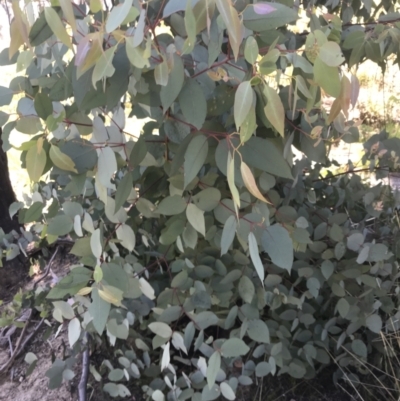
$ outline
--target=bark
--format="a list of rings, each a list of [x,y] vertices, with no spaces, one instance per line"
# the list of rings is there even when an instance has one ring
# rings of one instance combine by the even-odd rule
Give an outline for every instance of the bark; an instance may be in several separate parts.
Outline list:
[[[16,217],[13,219],[10,218],[9,207],[16,199],[10,179],[9,174],[7,154],[3,151],[1,138],[2,130],[0,126],[0,228],[2,228],[6,234],[13,230],[19,231],[20,225]],[[28,277],[26,269],[27,266],[25,257],[18,257],[14,259],[6,262],[4,258],[3,261],[4,266],[0,271],[0,300],[6,300],[11,299],[15,291],[13,287],[23,285],[25,277]]]
[[[11,219],[9,213],[9,207],[16,199],[10,179],[9,174],[7,153],[3,151],[1,138],[2,130],[0,126],[0,227],[7,233],[14,229],[18,231],[20,226],[16,219]]]

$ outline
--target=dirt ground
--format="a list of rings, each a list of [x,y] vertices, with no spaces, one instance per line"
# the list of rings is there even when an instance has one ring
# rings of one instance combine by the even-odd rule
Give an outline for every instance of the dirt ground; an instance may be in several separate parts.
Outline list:
[[[47,327],[44,323],[23,354],[15,362],[11,370],[6,374],[0,375],[0,400],[9,401],[48,401],[57,399],[60,401],[72,401],[78,399],[74,395],[71,386],[64,384],[60,389],[54,390],[49,390],[47,384],[48,380],[45,373],[52,363],[52,355],[60,356],[63,349],[63,344],[68,344],[66,329],[62,330],[56,339],[53,334],[45,341],[43,337],[46,331]],[[67,272],[73,258],[65,258],[65,255],[60,253],[51,265],[53,274],[50,274],[40,285],[46,285],[56,276],[63,276]],[[26,376],[28,365],[24,360],[24,357],[27,352],[31,352],[35,354],[38,359],[38,363],[36,367],[30,375]],[[10,356],[10,348],[8,343],[4,347],[0,347],[0,366],[7,362]],[[32,288],[34,280],[37,280],[43,273],[38,271],[38,274],[22,284],[25,290]],[[20,330],[18,330],[10,337],[14,348],[20,333]],[[27,331],[27,335],[29,335],[29,331],[34,328],[40,319],[38,318],[33,318]],[[15,286],[12,290],[15,294],[20,286]]]

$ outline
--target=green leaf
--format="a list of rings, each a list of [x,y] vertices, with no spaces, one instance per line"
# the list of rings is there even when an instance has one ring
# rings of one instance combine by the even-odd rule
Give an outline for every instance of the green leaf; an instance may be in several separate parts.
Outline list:
[[[38,46],[44,42],[52,36],[53,32],[50,27],[47,23],[44,11],[40,13],[38,20],[36,19],[30,30],[29,35],[29,39],[31,46]]]
[[[288,374],[289,373],[293,378],[298,379],[302,379],[305,375],[307,371],[303,363],[299,360],[297,359],[293,361],[289,364]]]
[[[107,33],[111,33],[117,29],[120,26],[127,16],[132,6],[132,0],[125,0],[124,2],[117,5],[113,7],[113,8],[109,14],[106,23],[106,31]]]
[[[59,40],[63,43],[68,47],[72,49],[71,39],[66,30],[64,25],[61,20],[58,14],[54,9],[50,7],[46,7],[44,10],[46,20],[48,25],[54,34],[57,38]]]
[[[44,204],[41,202],[34,202],[29,208],[24,215],[24,222],[25,224],[33,222],[40,220],[41,217],[43,212]]]
[[[328,260],[325,260],[321,265],[321,272],[327,281],[332,274],[333,274],[334,270],[334,266],[332,262]]]
[[[46,164],[47,158],[46,153],[43,148],[39,149],[37,145],[33,145],[28,151],[26,155],[26,165],[29,176],[32,181],[37,182],[39,181],[44,171]]]
[[[365,32],[364,30],[360,30],[358,31],[353,31],[348,34],[345,39],[342,45],[344,49],[350,49],[357,48],[361,47],[364,42],[366,38]]]
[[[90,244],[90,237],[85,237],[87,238],[77,239],[75,242],[70,252],[72,254],[79,257],[91,256],[92,254]]]
[[[155,298],[154,291],[153,287],[142,277],[139,279],[140,289],[145,296],[151,300]]]
[[[205,236],[205,225],[204,212],[201,210],[195,205],[191,203],[187,205],[186,214],[187,217],[189,222],[193,227],[193,228],[204,236]]]
[[[92,234],[90,238],[90,245],[93,255],[98,259],[100,259],[102,252],[101,233],[100,229],[98,227]]]
[[[238,215],[238,209],[240,206],[240,195],[238,190],[235,184],[235,160],[232,156],[230,152],[228,153],[227,166],[227,177],[229,189],[231,193],[234,204],[236,215]]]
[[[284,137],[284,131],[285,113],[283,105],[281,100],[279,96],[275,90],[267,85],[264,85],[264,93],[266,97],[268,102],[264,109],[265,114],[269,121],[282,137]]]
[[[52,102],[48,96],[44,93],[37,93],[34,100],[34,106],[38,116],[44,120],[46,120],[48,116],[52,114],[53,112],[53,107]]]
[[[250,338],[255,341],[263,343],[270,344],[270,338],[269,329],[265,322],[259,319],[253,319],[255,320],[250,320],[248,323],[247,333]]]
[[[10,104],[12,100],[14,94],[13,90],[3,86],[0,86],[0,107],[2,106],[6,106]]]
[[[337,67],[342,64],[345,60],[343,56],[342,51],[339,45],[335,42],[330,41],[325,43],[321,46],[319,53],[319,58],[327,65],[331,67]]]
[[[161,87],[160,94],[161,103],[165,113],[170,106],[171,106],[178,96],[183,86],[184,80],[184,69],[182,59],[178,55],[174,54],[173,61],[173,66],[170,72],[167,85]]]
[[[96,283],[99,283],[103,278],[103,271],[99,265],[96,265],[95,268],[93,275],[93,277]]]
[[[259,70],[262,75],[268,75],[276,71],[277,69],[277,62],[280,56],[281,55],[279,50],[278,49],[270,48],[270,49],[266,55],[260,60],[259,65]]]
[[[125,224],[121,224],[117,229],[116,232],[117,238],[121,241],[121,245],[129,251],[131,252],[134,250],[136,242],[136,238],[135,234],[133,230],[129,225]]]
[[[344,318],[346,317],[350,310],[350,306],[346,299],[344,298],[340,298],[337,304],[337,309],[341,317]]]
[[[312,99],[312,96],[304,79],[301,75],[297,75],[299,76],[296,76],[296,83],[297,87],[304,96],[309,99]]]
[[[187,205],[185,199],[178,195],[173,195],[175,196],[170,196],[163,199],[158,206],[156,210],[156,212],[167,216],[179,214],[183,212],[186,209]]]
[[[96,85],[97,81],[104,79],[108,77],[112,77],[115,71],[115,69],[112,63],[113,62],[114,54],[116,50],[116,46],[113,46],[102,53],[100,58],[96,62],[96,64],[93,70],[92,77],[92,83],[94,88],[96,89]]]
[[[201,397],[198,397],[202,400],[200,401],[213,401],[220,397],[220,387],[216,384],[213,385],[211,389],[207,386],[204,386],[202,391],[201,393]]]
[[[147,152],[147,148],[144,136],[140,136],[137,142],[135,142],[134,146],[130,154],[129,161],[129,165],[132,169],[139,165],[143,161],[146,156]]]
[[[199,330],[204,330],[211,326],[215,326],[218,322],[219,320],[218,318],[213,312],[209,311],[203,311],[205,312],[201,312],[194,318],[194,322],[197,328],[201,329]]]
[[[202,127],[206,118],[207,110],[207,105],[205,97],[203,91],[198,83],[193,79],[187,79],[180,93],[178,98],[181,109],[186,121],[198,129]]]
[[[186,150],[184,158],[184,187],[186,188],[189,183],[195,178],[200,170],[203,166],[208,154],[208,142],[207,138],[203,134],[194,136]]]
[[[264,267],[261,261],[261,259],[259,253],[257,241],[255,237],[253,232],[250,232],[248,236],[248,240],[250,256],[257,273],[261,281],[262,285],[264,285],[264,280],[265,276]]]
[[[238,338],[231,338],[224,342],[221,347],[221,352],[224,357],[228,358],[241,356],[245,355],[249,352],[250,348],[244,343],[244,341]]]
[[[253,105],[253,102],[255,95],[250,83],[250,81],[246,81],[239,84],[235,94],[234,109],[234,117],[237,130],[239,130],[240,125],[241,126]]]
[[[10,115],[2,111],[0,111],[0,126],[3,127],[5,126],[10,116]]]
[[[239,294],[243,300],[244,301],[250,304],[252,301],[254,297],[255,293],[255,288],[253,282],[246,276],[242,276],[239,282],[238,288]]]
[[[120,182],[117,188],[117,190],[115,196],[115,208],[114,213],[117,213],[119,210],[127,200],[132,190],[133,186],[133,175],[131,171],[128,171],[124,176]]]
[[[11,219],[12,219],[15,214],[22,208],[24,207],[24,203],[22,202],[13,202],[9,207],[9,215]],[[41,202],[35,202],[30,206],[32,207],[35,203],[39,203],[43,205],[43,203]]]
[[[239,55],[239,48],[241,44],[242,40],[242,25],[236,10],[232,4],[231,0],[216,0],[216,5],[221,16],[223,20],[228,32],[230,45],[236,61]]]
[[[24,361],[29,364],[31,364],[36,361],[37,361],[38,358],[37,357],[34,353],[30,352],[28,352],[25,356]]]
[[[72,4],[72,0],[59,0],[59,3],[63,11],[64,15],[71,27],[74,32],[76,32],[76,22]]]
[[[259,48],[256,40],[253,36],[249,36],[246,40],[244,52],[244,55],[247,62],[253,65],[256,61],[259,53]]]
[[[124,376],[124,371],[121,369],[114,369],[110,371],[108,375],[108,379],[112,381],[120,381]]]
[[[85,173],[90,170],[93,169],[96,164],[98,159],[96,150],[91,142],[81,138],[79,139],[73,139],[64,143],[63,145],[60,145],[60,151],[70,157],[75,164],[75,167],[79,175],[80,174]]]
[[[295,21],[298,17],[297,11],[277,2],[270,3],[268,2],[256,3],[261,4],[269,5],[272,10],[270,13],[265,14],[257,13],[255,9],[255,5],[249,6],[244,10],[243,14],[243,18],[244,26],[249,29],[255,31],[262,31],[273,30],[279,27]]]
[[[24,116],[20,118],[17,121],[15,128],[18,131],[25,134],[32,135],[36,134],[42,127],[40,121],[40,119],[36,116]]]
[[[192,4],[191,0],[188,0],[187,3],[185,12],[184,21],[187,37],[183,45],[182,54],[187,54],[192,52],[196,43],[196,19],[192,8]]]
[[[163,338],[169,339],[172,335],[172,330],[168,324],[161,322],[153,322],[148,325],[148,328],[154,333],[159,336]]]
[[[89,307],[88,310],[92,318],[93,325],[99,335],[102,335],[106,325],[111,308],[111,304],[102,299],[99,295],[97,288],[93,288],[92,293],[92,302]]]
[[[48,235],[61,236],[66,235],[72,231],[73,227],[73,220],[68,216],[64,215],[60,215],[55,217],[50,221],[48,225],[47,232]]]
[[[157,64],[154,70],[154,75],[155,81],[158,85],[165,86],[167,85],[168,81],[168,66],[167,62],[163,57],[163,61],[161,63]]]
[[[215,351],[211,356],[209,359],[207,371],[207,383],[210,389],[212,388],[215,383],[216,378],[221,366],[221,355],[219,351]]]
[[[75,318],[75,313],[72,307],[67,302],[63,301],[57,301],[53,302],[55,309],[55,310],[59,310],[63,318],[67,319],[71,319]]]
[[[144,49],[141,44],[140,46],[135,46],[134,41],[134,36],[129,36],[125,39],[126,45],[126,53],[128,58],[132,65],[140,69],[150,66],[149,59],[151,55],[151,40],[146,40],[146,46]]]
[[[230,401],[235,400],[236,396],[235,393],[230,385],[226,382],[222,382],[220,385],[221,392],[224,397]]]
[[[240,136],[241,142],[242,144],[248,141],[257,129],[256,116],[256,112],[255,108],[251,108],[240,128]]]
[[[78,172],[75,167],[75,164],[71,158],[60,150],[57,146],[53,145],[51,145],[49,153],[50,158],[54,164],[54,165],[63,170],[77,173]]]
[[[273,263],[277,266],[287,270],[290,273],[293,263],[294,256],[293,255],[293,244],[288,232],[288,231],[279,224],[275,224],[270,226],[263,232],[261,241],[264,249],[269,255]]]
[[[337,67],[331,67],[326,64],[318,57],[317,57],[314,63],[313,72],[314,70],[314,79],[316,83],[322,87],[322,88],[327,94],[336,98],[340,95],[341,86],[340,81],[339,72]]]
[[[106,383],[103,387],[103,391],[104,391],[110,395],[111,397],[115,397],[114,398],[119,396],[119,392],[118,385],[114,383],[108,382],[110,383]]]
[[[281,150],[273,140],[256,137],[252,137],[239,149],[245,163],[252,167],[254,167],[271,174],[285,178],[293,179],[289,165],[283,156],[283,149]]]
[[[107,188],[114,189],[114,185],[111,183],[111,179],[112,179],[118,167],[116,158],[115,153],[110,147],[101,148],[98,157],[98,168],[96,177],[103,186]]]
[[[222,232],[221,241],[221,256],[227,253],[234,239],[236,233],[237,225],[237,220],[235,216],[234,215],[230,215],[226,221]]]
[[[375,333],[379,334],[381,332],[382,328],[382,318],[378,315],[376,314],[372,314],[366,318],[366,325],[368,328],[370,330]]]
[[[209,187],[203,190],[198,193],[194,196],[192,198],[193,203],[200,209],[206,212],[214,210],[218,205],[221,199],[221,192],[216,188]]]
[[[80,336],[81,330],[81,326],[80,322],[78,318],[75,317],[69,321],[68,328],[68,338],[71,349],[78,340]]]
[[[358,356],[363,358],[367,358],[368,352],[367,347],[363,341],[359,339],[354,339],[351,345],[351,347],[352,351]]]

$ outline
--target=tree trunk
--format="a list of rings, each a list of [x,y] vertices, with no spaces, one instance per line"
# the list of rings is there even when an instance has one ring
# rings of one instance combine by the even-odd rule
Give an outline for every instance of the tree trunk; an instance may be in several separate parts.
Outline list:
[[[6,234],[13,230],[13,229],[19,232],[20,225],[16,217],[12,219],[10,218],[9,207],[16,199],[10,179],[9,174],[7,154],[3,151],[2,144],[2,130],[0,126],[0,226]],[[0,299],[8,299],[14,295],[12,288],[17,284],[23,284],[23,278],[26,277],[26,264],[24,258],[18,258],[5,262],[3,258],[4,268],[0,269]]]
[[[20,226],[19,225],[17,219],[11,219],[9,212],[9,207],[16,199],[9,175],[8,162],[7,154],[3,151],[2,144],[3,144],[1,139],[2,131],[0,126],[0,226],[4,231],[6,233],[10,232],[13,229],[18,230]]]

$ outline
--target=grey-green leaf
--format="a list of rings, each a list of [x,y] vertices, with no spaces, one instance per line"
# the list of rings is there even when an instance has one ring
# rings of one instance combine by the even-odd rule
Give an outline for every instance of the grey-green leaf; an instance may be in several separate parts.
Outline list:
[[[111,304],[102,299],[99,295],[97,288],[93,288],[92,293],[92,302],[89,307],[88,310],[93,319],[93,325],[100,336],[102,334],[106,325],[111,307]]]
[[[202,127],[206,118],[207,110],[207,103],[203,91],[197,81],[193,79],[188,79],[185,83],[180,93],[178,98],[181,109],[186,121],[198,129]]]
[[[183,212],[186,208],[187,204],[185,200],[185,199],[178,195],[174,195],[165,198],[161,201],[156,210],[156,212],[167,216],[179,214]]]
[[[207,383],[210,389],[211,389],[214,384],[219,370],[221,366],[221,355],[219,351],[215,351],[211,356],[208,363],[207,374]]]
[[[207,156],[208,152],[208,142],[206,136],[201,135],[194,136],[186,150],[184,158],[184,187],[186,187],[196,176],[200,170],[203,166]]]
[[[226,221],[222,232],[221,241],[221,256],[225,254],[227,252],[233,241],[236,233],[237,223],[236,217],[234,215],[230,215]]]
[[[184,80],[184,69],[182,59],[178,55],[174,54],[173,62],[173,66],[171,71],[169,77],[167,85],[161,87],[160,96],[161,102],[165,113],[167,110],[177,98],[182,88]]]
[[[48,226],[47,233],[48,234],[56,236],[60,236],[68,234],[72,229],[73,227],[73,220],[68,216],[64,215],[60,215],[53,218],[50,222]]]
[[[289,165],[283,156],[283,147],[282,149],[278,146],[278,142],[273,140],[259,137],[251,137],[243,146],[240,151],[246,164],[252,167],[254,167],[266,172],[280,177],[292,179],[292,173]]]
[[[255,319],[248,322],[247,334],[252,340],[263,343],[270,344],[270,338],[269,329],[265,322],[259,319]]]
[[[237,89],[235,94],[234,109],[234,118],[237,130],[241,126],[250,110],[253,104],[253,99],[255,95],[251,86],[250,81],[245,81],[240,83]]]
[[[293,244],[287,230],[279,224],[274,225],[270,226],[263,232],[261,241],[264,249],[269,255],[273,263],[279,267],[285,269],[290,273],[292,266],[294,257],[293,248]]]
[[[221,347],[221,351],[223,356],[228,358],[232,357],[236,357],[245,355],[249,352],[250,348],[246,345],[244,341],[238,338],[231,338],[224,342]]]

